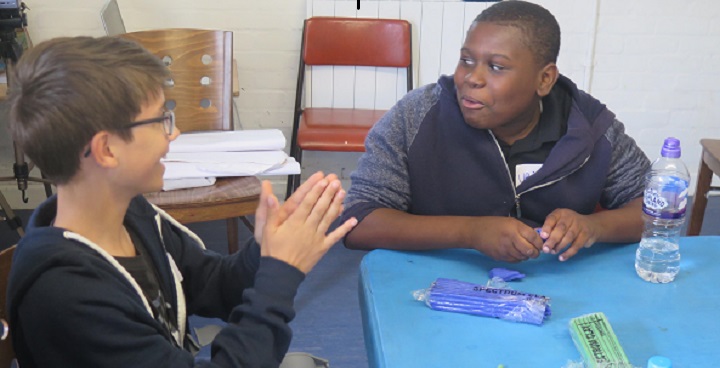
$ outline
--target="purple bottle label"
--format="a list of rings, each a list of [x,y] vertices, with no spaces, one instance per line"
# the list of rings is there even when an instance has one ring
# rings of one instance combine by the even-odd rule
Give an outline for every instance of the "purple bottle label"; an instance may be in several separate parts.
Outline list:
[[[685,216],[687,201],[687,182],[683,180],[676,180],[673,184],[665,186],[662,191],[652,188],[647,188],[644,193],[643,204],[643,211],[648,215],[659,218],[666,219],[679,219]]]

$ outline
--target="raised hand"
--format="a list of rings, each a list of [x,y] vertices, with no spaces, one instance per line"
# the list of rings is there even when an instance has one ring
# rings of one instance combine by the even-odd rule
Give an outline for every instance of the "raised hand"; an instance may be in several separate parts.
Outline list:
[[[311,176],[301,185],[295,191],[285,202],[281,207],[279,218],[282,223],[300,204],[304,198],[310,191],[316,183],[326,177],[320,170]],[[262,244],[262,233],[267,220],[267,208],[268,198],[272,193],[272,189],[268,190],[263,186],[258,207],[255,216],[255,224],[254,237],[259,244]],[[326,179],[332,181],[337,179],[336,174],[329,174]]]
[[[331,224],[340,214],[345,193],[340,182],[334,175],[323,178],[320,172],[320,180],[316,180],[315,174],[311,179],[315,184],[306,186],[300,194],[301,187],[281,208],[276,197],[272,194],[269,181],[263,182],[263,193],[262,197],[265,201],[265,208],[258,212],[265,211],[265,223],[262,230],[261,255],[275,258],[284,261],[305,273],[309,272],[334,243],[335,244],[357,224],[356,218],[349,219],[327,235],[327,232]]]

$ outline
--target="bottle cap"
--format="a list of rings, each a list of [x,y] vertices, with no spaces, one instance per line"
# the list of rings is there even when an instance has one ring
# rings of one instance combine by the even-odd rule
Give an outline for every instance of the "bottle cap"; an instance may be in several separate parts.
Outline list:
[[[670,359],[662,356],[654,356],[648,359],[647,368],[671,368],[672,366]]]
[[[661,157],[676,158],[680,158],[681,152],[680,142],[677,138],[669,137],[665,139],[661,152]]]

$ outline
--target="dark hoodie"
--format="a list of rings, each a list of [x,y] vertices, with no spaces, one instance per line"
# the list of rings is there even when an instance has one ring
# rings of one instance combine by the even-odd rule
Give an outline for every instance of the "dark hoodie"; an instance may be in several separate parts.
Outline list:
[[[360,221],[376,208],[390,208],[418,215],[487,216],[514,216],[533,226],[541,225],[547,215],[557,208],[568,208],[582,214],[591,214],[598,204],[607,209],[617,208],[642,195],[644,175],[649,167],[649,160],[630,137],[624,133],[624,127],[603,104],[580,90],[566,77],[560,76],[553,90],[561,89],[570,96],[571,102],[567,116],[567,130],[551,150],[541,169],[526,179],[516,188],[498,142],[490,130],[473,128],[465,122],[458,104],[453,79],[445,75],[435,83],[413,90],[396,104],[370,131],[365,143],[366,151],[360,158],[357,170],[351,174],[352,183],[346,199],[342,220],[355,217]],[[547,97],[542,103],[553,103]]]
[[[131,203],[125,217],[125,225],[131,227],[143,242],[158,272],[160,287],[173,309],[179,331],[173,334],[153,317],[148,302],[134,279],[112,256],[82,236],[51,225],[56,213],[57,197],[50,198],[33,212],[26,236],[19,243],[13,260],[8,289],[8,308],[14,348],[21,367],[173,367],[278,367],[289,346],[291,333],[288,323],[294,317],[293,300],[304,274],[290,265],[272,258],[260,257],[259,247],[253,240],[241,251],[231,256],[222,256],[206,250],[199,238],[139,195]],[[192,354],[179,346],[187,346],[187,316],[191,314],[219,318],[229,322],[213,341],[211,362],[195,363]]]

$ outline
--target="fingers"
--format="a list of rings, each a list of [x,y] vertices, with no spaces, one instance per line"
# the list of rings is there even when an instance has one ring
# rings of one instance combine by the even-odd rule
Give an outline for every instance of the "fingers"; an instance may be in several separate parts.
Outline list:
[[[337,227],[337,228],[327,235],[326,239],[326,243],[328,247],[333,245],[341,239],[351,230],[356,226],[358,222],[356,218],[352,218],[347,220],[341,225]]]
[[[272,195],[272,187],[269,181],[265,180],[262,184],[259,202],[258,206],[255,213],[255,229],[254,234],[257,241],[261,244],[262,233],[267,219],[268,205],[267,201],[269,196]]]
[[[265,223],[265,227],[271,227],[275,228],[279,226],[283,222],[280,218],[279,204],[278,200],[274,194],[271,192],[266,194],[265,203],[266,210]],[[257,222],[256,225],[257,228]]]
[[[576,255],[582,246],[580,245],[573,244],[564,252],[558,257],[559,261],[563,262]]]
[[[290,197],[286,200],[286,204],[287,210],[290,210],[290,213],[301,204],[306,195],[312,190],[317,183],[325,177],[324,172],[318,171],[312,175],[292,193]]]
[[[593,244],[590,238],[585,232],[581,232],[578,237],[574,240],[569,248],[559,256],[559,261],[565,261],[577,254],[582,248],[589,247]]]
[[[329,207],[324,213],[317,228],[325,234],[329,228],[332,224],[337,218],[343,210],[343,202],[347,193],[339,186],[339,181],[336,181],[339,190],[336,191],[331,203]]]
[[[568,247],[559,257],[559,261],[565,261],[576,255],[582,248],[590,247],[595,241],[597,232],[592,222],[588,217],[569,210],[565,210],[562,212],[558,212],[557,216],[549,216],[543,229],[544,232],[550,223],[555,223],[550,230],[550,235],[543,246],[543,252],[556,254],[562,251],[563,248]]]
[[[271,184],[267,181],[263,181],[261,187],[261,191],[258,206],[255,213],[256,222],[260,220],[264,221],[267,215],[267,199],[268,195],[272,192],[271,187],[269,193],[267,187]]]
[[[344,199],[344,191],[341,190],[341,183],[337,180],[333,180],[335,181],[329,182],[323,193],[315,204],[310,215],[307,220],[309,224],[317,226],[321,229],[322,223],[326,222],[326,226],[322,232],[324,233],[338,214],[339,214],[338,208],[342,205],[342,201],[337,201],[337,195],[343,192],[342,196]],[[331,213],[336,215],[328,222],[323,220]]]
[[[521,224],[521,226],[517,231],[518,236],[513,239],[513,244],[514,251],[512,255],[515,258],[522,261],[532,258],[536,258],[539,256],[542,245],[542,240],[535,230],[524,224]]]
[[[555,254],[561,248],[565,245],[570,244],[570,241],[566,242],[562,242],[564,238],[567,233],[568,225],[563,222],[557,222],[549,233],[547,240],[543,243],[543,252]]]
[[[288,219],[293,219],[301,222],[305,222],[308,218],[319,199],[325,191],[329,183],[325,177],[319,181],[316,182],[310,190],[304,197],[297,208],[290,216]]]

